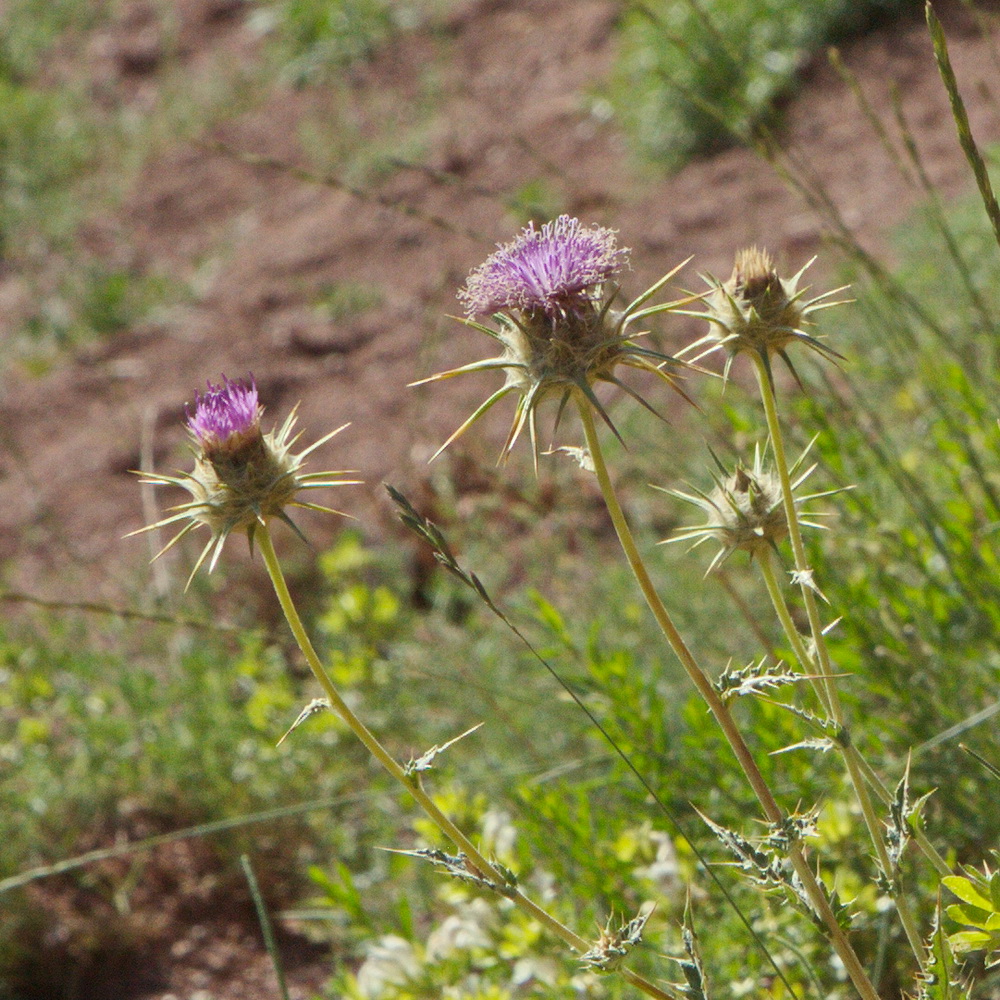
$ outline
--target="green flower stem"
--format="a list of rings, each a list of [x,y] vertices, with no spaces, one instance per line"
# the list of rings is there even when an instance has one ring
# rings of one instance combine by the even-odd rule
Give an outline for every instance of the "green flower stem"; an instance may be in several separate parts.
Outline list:
[[[755,353],[753,358],[774,457],[781,485],[784,508],[796,571],[808,619],[820,675],[818,683],[826,693],[821,700],[839,731],[845,731],[844,716],[833,674],[833,669],[819,612],[811,569],[808,562],[794,499],[788,462],[772,383],[763,358]],[[844,753],[844,761],[881,868],[888,878],[892,868],[867,786],[857,761],[858,753]],[[924,948],[917,926],[904,895],[900,892],[895,894],[895,902],[910,945],[919,966],[923,967]],[[790,642],[798,633],[786,612],[782,623]],[[796,653],[806,670],[814,659],[806,654],[804,659],[797,648]],[[806,653],[799,638],[798,645]]]
[[[624,553],[639,586],[664,636],[694,685],[709,706],[757,797],[768,821],[780,825],[784,816],[726,706],[688,648],[659,597],[640,554],[611,482],[589,403],[582,395],[577,395],[576,400],[592,462],[604,500]],[[817,880],[798,842],[789,847],[789,858],[815,911],[827,929],[828,936],[857,990],[864,1000],[878,1000],[878,995],[831,908],[824,890]]]
[[[772,552],[765,548],[758,558],[758,561],[768,594],[783,630],[803,670],[807,672],[809,681],[820,703],[828,714],[832,715],[826,687],[815,674],[815,666],[801,635],[795,625],[774,569]]]
[[[826,688],[819,683],[819,678],[810,674],[817,668],[801,636],[792,619],[782,590],[775,575],[770,554],[766,550],[760,562],[769,595],[784,632],[799,662],[806,671],[810,672],[809,680],[821,704],[829,711],[826,699]],[[894,799],[880,777],[861,755],[857,748],[851,741],[845,746],[838,742],[838,748],[850,758],[883,804],[889,807]],[[922,829],[916,825],[911,825],[911,833],[924,854],[942,877],[953,874],[952,868],[931,843]]]
[[[314,676],[322,688],[333,709],[372,755],[412,796],[439,830],[449,839],[483,878],[504,885],[504,879],[458,827],[439,809],[432,799],[388,752],[345,702],[321,662],[294,605],[272,542],[267,524],[258,527],[256,539],[275,592],[294,637]],[[531,900],[515,887],[504,886],[503,895],[581,954],[590,950],[591,944],[564,925]],[[619,972],[624,978],[646,994],[659,1000],[672,1000],[672,996],[637,974],[621,967]]]
[[[769,595],[784,631],[803,670],[808,672],[815,669],[815,665],[807,650],[802,638],[795,626],[774,570],[773,558],[770,552],[765,550],[759,561]],[[877,829],[873,830],[868,815],[875,816],[859,762],[862,756],[852,742],[845,745],[836,741],[845,761],[852,782],[858,795],[870,834],[876,850],[879,863],[884,873],[889,877],[892,868],[885,845]],[[900,891],[892,894],[901,922],[919,966],[923,968],[924,950],[918,926],[905,895]],[[819,678],[810,675],[809,679],[821,703],[829,712],[828,691]],[[888,791],[883,789],[888,800]]]

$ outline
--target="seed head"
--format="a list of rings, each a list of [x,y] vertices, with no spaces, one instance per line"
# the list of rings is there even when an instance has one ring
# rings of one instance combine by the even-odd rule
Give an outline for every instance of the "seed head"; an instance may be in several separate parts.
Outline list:
[[[768,466],[759,447],[755,449],[753,467],[747,468],[741,463],[730,473],[713,454],[718,470],[713,476],[716,485],[708,494],[696,489],[694,494],[673,490],[661,490],[697,506],[705,512],[708,520],[702,525],[680,528],[666,543],[693,539],[693,548],[710,539],[721,546],[707,569],[706,575],[718,567],[735,551],[746,551],[752,558],[763,553],[765,549],[775,549],[788,533],[788,525],[784,510],[779,475]],[[808,448],[791,469],[793,490],[798,489],[815,468],[815,464],[800,472]],[[809,519],[825,516],[820,512],[799,511],[799,524],[820,528],[824,526]],[[795,497],[796,507],[838,491],[825,492]]]
[[[194,528],[204,524],[212,534],[195,564],[187,584],[210,555],[209,572],[214,568],[227,538],[235,531],[245,531],[252,550],[255,530],[274,516],[301,534],[284,509],[290,506],[332,513],[340,512],[298,499],[302,491],[356,482],[338,478],[343,472],[302,473],[307,456],[348,425],[331,432],[297,455],[291,450],[300,435],[292,435],[296,417],[295,408],[281,427],[264,434],[261,429],[262,409],[253,377],[234,382],[224,377],[221,385],[209,383],[206,393],[196,394],[194,411],[187,409],[187,427],[192,439],[194,470],[174,476],[151,474],[141,481],[148,484],[182,487],[193,499],[174,507],[171,515],[132,534],[186,521],[182,528],[153,559],[158,558]]]
[[[622,310],[612,309],[618,290],[616,279],[628,262],[628,250],[617,247],[614,231],[600,226],[585,227],[576,219],[563,215],[537,229],[530,223],[514,241],[503,245],[470,275],[458,296],[466,308],[464,323],[496,339],[502,347],[499,356],[440,373],[415,384],[434,381],[469,372],[495,369],[505,372],[505,384],[484,402],[439,449],[439,454],[500,399],[512,392],[519,394],[515,416],[500,458],[504,461],[527,423],[537,461],[536,408],[544,398],[559,397],[559,415],[572,395],[583,397],[595,408],[615,434],[619,435],[592,388],[597,381],[614,383],[654,412],[651,406],[615,376],[618,364],[653,372],[676,389],[676,382],[663,366],[676,364],[675,359],[634,342],[647,331],[631,332],[628,327],[641,319],[673,308],[678,302],[641,308],[676,272],[676,268]],[[478,319],[491,315],[495,326],[487,326]]]
[[[728,355],[725,368],[726,378],[733,360],[739,353],[750,352],[761,357],[770,377],[772,354],[780,356],[798,382],[798,377],[787,354],[787,348],[794,343],[800,343],[830,360],[843,358],[805,329],[813,325],[810,315],[843,301],[825,301],[845,288],[835,289],[807,300],[803,297],[808,288],[798,289],[798,282],[815,257],[788,280],[779,276],[767,251],[754,247],[737,252],[731,278],[725,284],[709,274],[702,276],[711,288],[705,296],[707,309],[703,312],[688,313],[709,320],[709,333],[685,350],[682,354],[707,346],[694,362],[715,350],[724,350]]]

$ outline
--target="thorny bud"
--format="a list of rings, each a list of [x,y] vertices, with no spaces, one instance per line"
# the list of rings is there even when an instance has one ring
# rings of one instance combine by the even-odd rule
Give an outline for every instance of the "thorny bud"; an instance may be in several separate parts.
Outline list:
[[[726,377],[733,360],[739,353],[753,353],[760,357],[770,373],[770,356],[779,355],[797,379],[786,349],[796,341],[831,360],[842,357],[805,330],[813,325],[810,315],[841,302],[824,301],[844,289],[838,288],[807,300],[803,297],[808,288],[799,289],[798,282],[815,257],[789,279],[780,278],[768,252],[755,246],[737,252],[731,278],[725,283],[710,275],[702,276],[712,289],[705,295],[706,311],[691,314],[708,320],[710,328],[706,335],[682,353],[706,347],[695,361],[715,350],[723,350],[728,354],[725,371]]]
[[[618,435],[607,414],[592,387],[598,381],[614,383],[652,410],[632,389],[620,382],[614,372],[619,364],[652,372],[676,389],[675,381],[663,368],[675,359],[634,342],[646,331],[629,332],[629,325],[643,318],[673,308],[677,303],[641,308],[676,272],[672,271],[621,311],[612,308],[619,289],[615,280],[628,261],[628,250],[617,247],[614,231],[600,226],[585,227],[576,219],[563,215],[537,229],[530,223],[514,241],[504,244],[470,275],[459,297],[466,309],[466,324],[496,339],[503,349],[499,356],[440,373],[415,385],[470,372],[496,369],[505,372],[505,384],[484,402],[447,440],[437,455],[503,397],[514,391],[519,397],[513,422],[500,459],[506,458],[527,423],[537,461],[536,408],[544,398],[560,397],[559,414],[573,395],[587,400]],[[478,320],[492,315],[495,328]]]
[[[584,967],[600,972],[610,972],[616,970],[632,949],[639,945],[646,924],[655,909],[655,904],[644,903],[636,917],[612,931],[613,917],[609,917],[605,926],[600,929],[599,938],[587,952],[580,956],[580,960]]]
[[[187,522],[153,559],[158,558],[194,528],[204,524],[212,534],[196,562],[187,584],[210,554],[209,571],[213,570],[226,540],[234,531],[245,531],[252,548],[255,529],[275,516],[300,533],[285,511],[290,506],[332,513],[336,510],[296,499],[305,490],[348,484],[355,481],[327,478],[344,474],[339,472],[302,473],[302,469],[309,454],[344,428],[338,428],[298,454],[291,451],[299,436],[292,434],[296,417],[294,409],[281,427],[264,434],[261,429],[262,408],[259,403],[256,384],[252,376],[235,382],[224,377],[221,386],[209,383],[206,393],[196,394],[194,411],[187,410],[187,427],[191,437],[195,462],[193,471],[175,476],[151,474],[142,481],[147,484],[176,486],[185,489],[193,499],[173,508],[171,516],[130,534],[134,534],[181,522]]]
[[[693,539],[692,548],[706,541],[715,540],[721,546],[705,573],[715,569],[735,551],[746,551],[752,558],[768,548],[773,549],[789,533],[783,505],[780,478],[766,465],[760,447],[755,450],[753,465],[748,469],[740,463],[731,474],[716,460],[721,475],[714,474],[715,486],[709,493],[698,491],[692,494],[674,490],[660,490],[701,508],[707,516],[706,524],[680,528],[666,543]],[[802,518],[823,517],[822,513],[801,511],[799,523],[812,527],[823,528],[820,524]],[[827,496],[836,491],[828,491],[794,498],[797,507],[814,499]],[[815,469],[813,464],[792,481],[793,490],[797,489]],[[799,471],[807,450],[790,470],[793,477]]]

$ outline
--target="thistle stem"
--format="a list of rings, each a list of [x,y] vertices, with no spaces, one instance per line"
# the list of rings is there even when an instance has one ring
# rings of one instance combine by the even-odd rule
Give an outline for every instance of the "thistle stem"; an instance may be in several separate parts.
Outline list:
[[[808,562],[794,499],[791,477],[773,386],[763,358],[753,353],[756,375],[763,403],[770,440],[781,487],[784,509],[795,567],[815,649],[815,658],[809,655],[785,607],[785,616],[778,612],[787,636],[805,670],[810,670],[814,661],[818,667],[817,691],[825,694],[820,699],[840,733],[845,731],[844,716],[833,674],[833,669],[819,612],[811,567]],[[867,786],[857,759],[860,755],[851,742],[847,743],[855,752],[843,752],[843,758],[881,869],[888,880],[892,880],[892,867]],[[892,893],[904,930],[919,967],[923,969],[923,945],[917,924],[902,891]],[[780,588],[767,586],[774,602],[776,592],[783,604]]]
[[[272,542],[268,525],[258,527],[256,539],[275,592],[292,633],[315,678],[322,688],[332,708],[384,769],[404,787],[434,824],[460,851],[478,875],[503,886],[502,895],[555,934],[581,955],[589,950],[590,944],[535,903],[517,888],[506,884],[504,878],[465,835],[438,807],[417,781],[407,773],[349,707],[340,694],[318,656],[294,604]],[[673,996],[626,968],[619,968],[618,972],[629,982],[648,995],[659,1000],[673,1000]]]
[[[605,504],[632,572],[665,638],[691,680],[710,708],[760,803],[767,820],[772,824],[781,824],[784,816],[725,704],[685,643],[655,589],[618,500],[608,472],[590,406],[586,399],[578,394],[576,401],[591,458]],[[878,995],[831,908],[824,890],[813,873],[798,842],[789,846],[789,858],[816,913],[826,928],[828,936],[857,990],[864,1000],[878,1000]]]

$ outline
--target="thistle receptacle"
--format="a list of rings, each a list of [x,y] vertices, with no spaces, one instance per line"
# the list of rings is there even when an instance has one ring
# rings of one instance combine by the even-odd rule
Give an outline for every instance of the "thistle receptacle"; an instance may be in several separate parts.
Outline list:
[[[592,388],[598,380],[616,385],[655,413],[655,409],[614,374],[619,364],[652,372],[677,390],[676,382],[664,366],[683,363],[634,341],[645,332],[630,329],[637,321],[680,304],[675,302],[642,308],[678,270],[681,264],[621,310],[612,308],[619,289],[614,280],[628,262],[628,249],[617,247],[614,231],[600,226],[583,227],[578,220],[565,215],[537,229],[530,223],[516,239],[500,248],[471,273],[459,297],[467,311],[464,323],[496,339],[502,346],[501,355],[434,375],[415,384],[422,384],[476,371],[501,370],[506,376],[504,385],[492,395],[447,439],[434,458],[497,402],[514,391],[519,395],[514,420],[499,458],[506,459],[527,423],[537,460],[536,408],[544,398],[559,397],[559,416],[574,393],[588,401],[620,440],[618,433]],[[496,329],[479,322],[476,317],[492,316]]]
[[[789,533],[779,476],[769,468],[759,446],[755,448],[753,464],[749,469],[739,463],[732,473],[712,454],[719,471],[713,474],[715,488],[707,494],[696,488],[693,494],[671,489],[654,488],[699,507],[708,516],[705,524],[679,528],[674,536],[664,540],[661,544],[690,540],[693,548],[706,541],[715,540],[721,546],[706,571],[706,575],[718,567],[735,551],[746,551],[752,559],[766,548],[773,549]],[[796,490],[815,469],[815,464],[801,470],[808,448],[790,470],[794,478],[792,485]],[[825,516],[824,512],[800,511],[799,523],[816,528],[825,527],[812,519]],[[795,497],[796,507],[837,492],[833,490]]]
[[[759,355],[770,377],[772,354],[780,356],[798,382],[798,376],[787,354],[787,348],[794,343],[799,343],[829,359],[842,359],[841,355],[807,332],[805,328],[812,325],[811,315],[823,309],[840,304],[845,300],[829,301],[830,297],[844,290],[846,285],[805,300],[808,287],[799,289],[798,282],[815,258],[809,261],[789,279],[779,277],[768,252],[755,246],[738,252],[730,279],[724,283],[711,275],[702,275],[711,288],[705,295],[706,310],[685,313],[708,320],[710,328],[706,335],[682,351],[682,356],[704,347],[693,363],[715,350],[724,350],[727,354],[724,377],[728,375],[733,360],[740,352]]]
[[[338,514],[334,509],[297,499],[302,491],[354,483],[358,481],[336,478],[346,473],[337,471],[302,473],[307,456],[347,426],[343,425],[297,454],[291,451],[301,434],[293,435],[297,406],[279,428],[263,434],[260,424],[263,411],[253,377],[233,382],[224,376],[221,386],[208,383],[208,391],[196,395],[194,412],[187,411],[187,425],[195,458],[194,470],[174,476],[142,473],[144,484],[182,487],[193,499],[172,508],[172,515],[129,534],[133,535],[180,522],[188,522],[155,556],[155,560],[200,524],[212,532],[189,577],[187,585],[210,555],[209,572],[214,568],[227,538],[235,531],[245,531],[252,549],[255,530],[273,516],[289,525],[301,538],[301,534],[284,509],[290,506]]]

